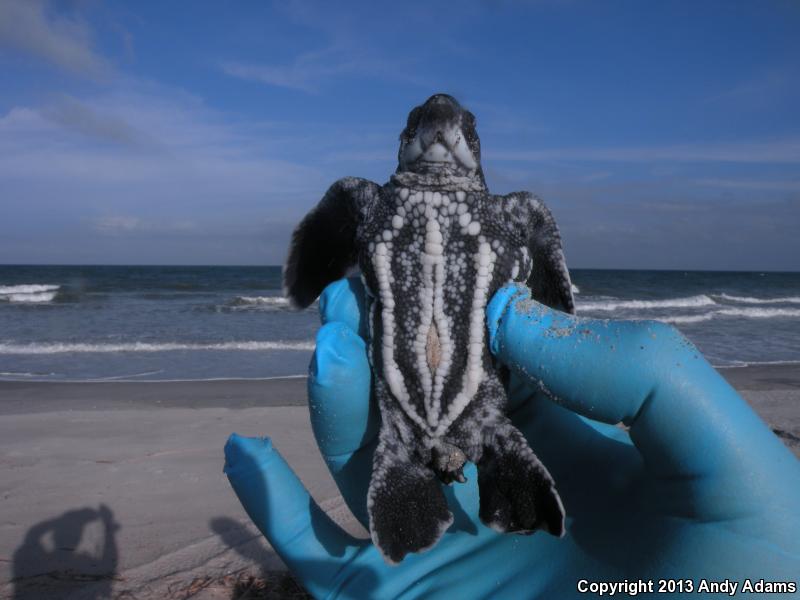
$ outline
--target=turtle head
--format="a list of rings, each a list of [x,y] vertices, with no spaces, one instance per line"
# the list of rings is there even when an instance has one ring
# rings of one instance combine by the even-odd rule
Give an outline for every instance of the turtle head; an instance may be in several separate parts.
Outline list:
[[[398,172],[453,174],[463,176],[475,176],[483,180],[483,175],[480,164],[480,142],[475,127],[475,118],[473,114],[461,106],[453,97],[446,94],[437,94],[432,96],[423,104],[414,108],[409,114],[407,124],[400,136],[400,146],[398,156]]]

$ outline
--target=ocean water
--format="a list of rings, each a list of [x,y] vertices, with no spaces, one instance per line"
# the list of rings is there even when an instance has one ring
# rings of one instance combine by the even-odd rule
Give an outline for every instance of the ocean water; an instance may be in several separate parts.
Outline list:
[[[292,311],[281,294],[279,267],[0,266],[0,379],[29,380],[156,380],[271,377],[306,374],[319,321],[317,304],[304,311]],[[576,270],[572,271],[579,315],[601,318],[655,319],[674,324],[695,343],[713,364],[720,366],[780,363],[797,363],[800,369],[800,273],[762,273]]]

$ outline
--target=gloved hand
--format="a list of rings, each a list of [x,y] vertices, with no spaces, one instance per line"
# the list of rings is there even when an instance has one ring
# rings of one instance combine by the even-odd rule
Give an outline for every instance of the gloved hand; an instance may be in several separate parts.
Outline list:
[[[593,320],[566,315],[530,300],[524,287],[506,286],[495,295],[486,311],[492,353],[512,370],[509,414],[553,476],[567,512],[567,535],[561,540],[541,532],[528,536],[496,533],[478,521],[477,473],[473,465],[464,471],[469,481],[446,489],[455,522],[437,545],[425,553],[408,555],[398,566],[388,566],[368,540],[354,540],[326,517],[269,441],[232,436],[226,447],[226,474],[249,515],[293,572],[314,596],[336,598],[565,598],[598,596],[578,592],[596,582],[651,581],[657,592],[660,579],[681,580],[664,583],[668,592],[696,592],[703,581],[734,580],[741,594],[743,580],[795,581],[800,573],[800,463],[691,344],[674,329],[660,323]],[[360,522],[367,524],[366,499],[379,416],[370,400],[370,373],[364,339],[363,289],[355,279],[331,283],[321,298],[322,322],[308,383],[311,419],[318,445],[346,502]]]

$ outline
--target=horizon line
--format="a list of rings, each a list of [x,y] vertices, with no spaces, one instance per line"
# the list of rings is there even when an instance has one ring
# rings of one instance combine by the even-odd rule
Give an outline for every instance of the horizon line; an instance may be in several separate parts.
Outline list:
[[[24,263],[0,263],[0,268],[7,267],[134,267],[138,268],[145,267],[203,268],[213,267],[218,268],[275,268],[282,269],[284,265],[278,264],[208,264],[152,263]],[[719,268],[674,268],[592,267],[571,266],[568,271],[645,271],[668,272],[700,272],[757,273],[795,274],[800,274],[800,269],[796,270]]]

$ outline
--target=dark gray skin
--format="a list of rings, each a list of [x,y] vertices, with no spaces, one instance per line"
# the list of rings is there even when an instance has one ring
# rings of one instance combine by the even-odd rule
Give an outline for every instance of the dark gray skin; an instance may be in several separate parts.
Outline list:
[[[339,179],[294,232],[284,275],[285,292],[295,306],[309,306],[327,284],[344,276],[348,269],[358,263],[367,292],[369,353],[374,375],[373,383],[382,421],[367,501],[372,539],[389,563],[397,563],[408,553],[431,548],[453,521],[440,483],[464,482],[463,467],[467,459],[477,464],[481,520],[498,531],[529,534],[540,528],[560,537],[564,530],[564,511],[551,476],[504,413],[507,400],[503,368],[494,362],[489,351],[484,312],[489,299],[503,285],[513,280],[529,285],[536,300],[569,313],[575,309],[557,227],[546,205],[527,191],[500,196],[489,194],[480,164],[480,144],[473,115],[450,96],[437,94],[412,111],[400,139],[397,171],[384,186],[358,178]]]

